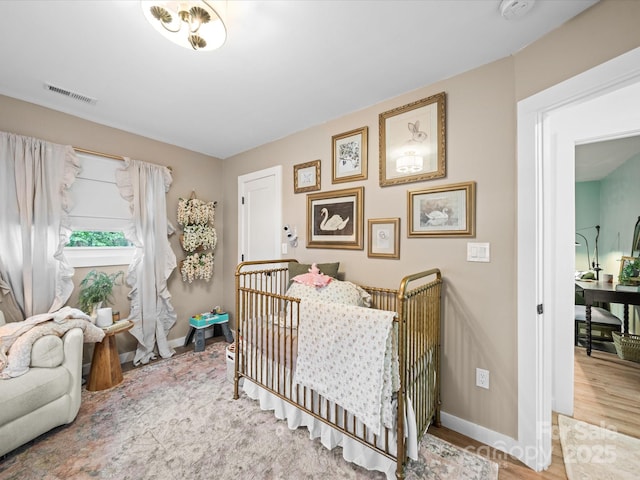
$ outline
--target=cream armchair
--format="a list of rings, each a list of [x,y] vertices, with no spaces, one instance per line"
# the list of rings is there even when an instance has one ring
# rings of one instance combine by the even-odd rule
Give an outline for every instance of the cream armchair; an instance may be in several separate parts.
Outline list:
[[[62,338],[52,335],[43,336],[33,344],[30,369],[26,374],[10,379],[0,379],[0,457],[55,427],[73,422],[79,410],[81,399],[83,332],[81,328],[72,328]],[[0,310],[0,325],[4,324],[4,316]]]

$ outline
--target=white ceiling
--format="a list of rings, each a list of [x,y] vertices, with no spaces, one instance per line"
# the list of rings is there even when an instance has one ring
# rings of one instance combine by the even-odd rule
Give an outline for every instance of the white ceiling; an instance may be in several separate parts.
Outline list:
[[[598,94],[594,97],[572,107],[563,110],[560,119],[562,131],[572,131],[572,137],[576,139],[575,154],[575,182],[601,180],[610,174],[628,160],[640,154],[640,82],[632,79],[621,83],[607,94]],[[557,122],[558,116],[552,121]]]
[[[500,0],[244,1],[212,2],[227,24],[228,39],[221,49],[211,52],[193,52],[176,46],[157,34],[144,18],[138,0],[91,1],[0,0],[0,93],[222,159],[404,93],[515,53],[597,2],[597,0],[538,0],[526,17],[508,22],[499,13]],[[43,89],[44,81],[98,100],[93,106]]]
[[[576,146],[575,154],[576,170],[576,182],[594,181],[603,179],[632,157],[640,154],[640,136],[631,136],[628,137],[585,144]]]

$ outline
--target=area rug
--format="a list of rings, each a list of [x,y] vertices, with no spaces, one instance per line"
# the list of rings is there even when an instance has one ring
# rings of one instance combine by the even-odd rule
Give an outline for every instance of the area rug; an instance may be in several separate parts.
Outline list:
[[[558,420],[560,438],[568,480],[634,480],[640,477],[640,440],[616,432],[614,426],[609,425],[597,426],[559,415]]]
[[[385,479],[385,474],[365,470],[343,460],[340,447],[329,452],[316,440],[310,440],[306,428],[289,430],[285,422],[276,419],[272,412],[262,411],[257,403],[243,394],[238,400],[232,400],[233,386],[226,378],[225,342],[209,344],[204,352],[191,352],[126,372],[122,384],[101,392],[83,391],[80,412],[73,424],[55,429],[0,459],[0,479],[103,479],[134,480],[232,479]],[[497,464],[475,454],[461,449],[427,434],[421,443],[420,461],[412,461],[407,470],[407,479],[497,480]]]

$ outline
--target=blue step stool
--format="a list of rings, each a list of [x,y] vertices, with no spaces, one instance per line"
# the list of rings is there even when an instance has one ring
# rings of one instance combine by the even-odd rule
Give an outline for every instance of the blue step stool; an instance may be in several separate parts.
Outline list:
[[[215,327],[217,326],[221,329],[226,341],[229,343],[233,343],[233,336],[228,324],[228,313],[219,314],[202,314],[199,318],[191,317],[189,321],[190,326],[190,330],[185,340],[185,347],[190,344],[195,334],[195,345],[194,350],[197,352],[203,351],[205,346],[205,328],[214,327],[214,337],[215,335]]]

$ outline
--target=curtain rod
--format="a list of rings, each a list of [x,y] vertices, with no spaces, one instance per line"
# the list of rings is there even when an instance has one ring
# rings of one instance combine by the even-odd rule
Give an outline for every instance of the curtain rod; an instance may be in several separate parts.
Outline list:
[[[110,154],[94,151],[74,146],[73,149],[77,151],[78,152],[100,156],[117,160],[123,161],[126,159],[122,156],[121,156]]]
[[[78,147],[73,146],[72,148],[76,151],[79,152],[94,155],[112,159],[123,161],[125,160],[125,157],[117,155],[109,154],[90,150]],[[167,168],[172,172],[172,167],[168,166]]]

